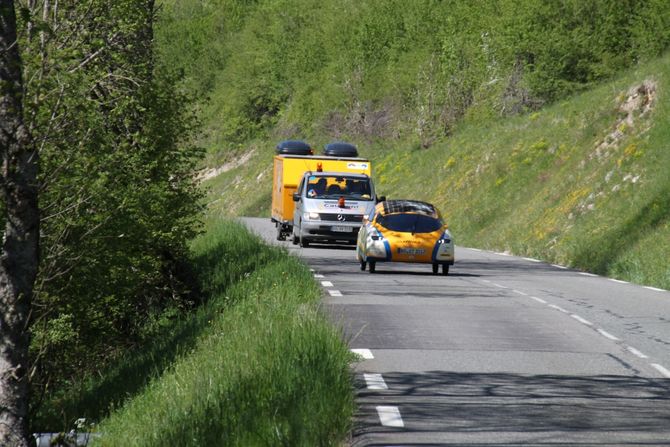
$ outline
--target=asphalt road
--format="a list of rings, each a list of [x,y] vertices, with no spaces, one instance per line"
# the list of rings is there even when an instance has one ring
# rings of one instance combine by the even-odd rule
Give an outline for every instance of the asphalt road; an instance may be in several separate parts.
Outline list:
[[[670,445],[670,292],[616,281],[524,258],[457,247],[456,262],[449,276],[433,276],[430,265],[378,264],[376,274],[360,271],[353,247],[316,246],[304,249],[274,240],[274,228],[268,219],[243,219],[248,226],[271,242],[283,245],[310,265],[324,289],[324,307],[334,322],[342,326],[350,347],[365,356],[355,367],[359,407],[351,444],[357,446],[533,445],[550,446]]]

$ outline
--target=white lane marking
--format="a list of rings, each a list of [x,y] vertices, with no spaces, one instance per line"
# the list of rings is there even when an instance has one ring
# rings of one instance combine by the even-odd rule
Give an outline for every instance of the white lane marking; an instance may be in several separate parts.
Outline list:
[[[327,289],[330,295],[333,296],[337,296],[339,297],[343,296],[341,292],[339,290]]]
[[[590,273],[584,272],[578,272],[580,275],[592,277],[597,277],[598,275]]]
[[[552,264],[550,265],[556,268],[563,269],[567,269],[569,268],[561,265],[556,264]]]
[[[508,287],[495,283],[491,283],[495,286],[503,289],[508,289]]]
[[[393,406],[377,406],[376,408],[382,425],[392,427],[404,427],[404,424],[398,408],[399,407]]]
[[[554,304],[548,304],[548,307],[550,307],[564,313],[568,313],[568,311],[559,306],[558,306]]]
[[[598,332],[605,337],[611,340],[615,341],[619,341],[621,340],[617,337],[600,328],[596,328],[597,332]]]
[[[528,297],[538,302],[543,304],[547,304],[547,301],[544,300],[540,298],[532,296]]]
[[[651,366],[655,368],[658,371],[664,376],[667,378],[670,378],[670,370],[667,369],[661,365],[660,364],[652,363]]]
[[[482,282],[488,283],[492,283],[491,282],[490,280],[483,279]]]
[[[367,360],[371,359],[375,359],[370,349],[362,348],[357,348],[355,349],[351,349],[351,352]]]
[[[616,283],[625,284],[630,284],[626,281],[620,280],[612,278],[607,278],[611,281]]]
[[[512,291],[515,293],[516,293],[523,296],[528,296],[528,294],[524,293],[524,292],[513,289]]]
[[[594,324],[589,321],[575,314],[571,314],[570,316],[581,323],[590,326],[591,326]]]
[[[478,252],[481,252],[482,250],[474,248],[470,248],[470,250]]]
[[[627,346],[626,349],[633,354],[642,359],[645,359],[649,357],[638,350],[630,346]]]
[[[644,288],[655,291],[661,292],[665,292],[667,290],[654,287],[648,286],[644,286]]]
[[[314,278],[324,278],[324,275],[320,274],[314,274]]]
[[[543,261],[540,260],[532,258],[525,257],[521,259],[523,259],[529,261],[539,263]]]
[[[367,389],[372,390],[387,390],[388,387],[383,378],[382,374],[374,373],[364,373],[364,378],[366,382]]]
[[[321,281],[322,286],[325,287],[333,287],[333,283],[330,281]]]
[[[499,252],[494,253],[502,256],[511,256],[510,254]]]
[[[309,271],[313,272],[316,271],[312,268],[310,268]]]

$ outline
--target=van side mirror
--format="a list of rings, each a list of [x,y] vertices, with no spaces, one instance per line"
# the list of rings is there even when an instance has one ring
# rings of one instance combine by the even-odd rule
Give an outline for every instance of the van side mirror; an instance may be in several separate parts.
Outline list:
[[[300,193],[293,193],[293,201],[296,202],[300,201]]]

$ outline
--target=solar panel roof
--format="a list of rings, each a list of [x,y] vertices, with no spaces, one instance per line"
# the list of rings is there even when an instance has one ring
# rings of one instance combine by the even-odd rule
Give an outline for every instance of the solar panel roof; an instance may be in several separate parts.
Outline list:
[[[388,200],[379,204],[383,207],[383,214],[402,213],[417,213],[435,217],[438,213],[435,207],[431,204],[426,202],[411,200]]]

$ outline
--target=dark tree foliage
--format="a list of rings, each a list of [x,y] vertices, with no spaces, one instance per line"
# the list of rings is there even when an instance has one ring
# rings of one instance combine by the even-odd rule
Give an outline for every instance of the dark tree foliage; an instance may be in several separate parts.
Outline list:
[[[201,152],[186,143],[195,122],[186,114],[188,99],[175,88],[176,80],[168,68],[157,61],[152,37],[156,11],[153,0],[62,0],[58,2],[31,0],[22,11],[19,29],[25,68],[25,103],[27,123],[34,137],[42,162],[40,185],[42,217],[41,226],[42,243],[40,269],[36,284],[32,322],[33,339],[31,350],[33,368],[34,404],[38,407],[42,396],[85,373],[93,371],[142,339],[169,311],[173,314],[194,304],[183,270],[188,240],[194,235],[201,210],[199,190],[193,173]]]

